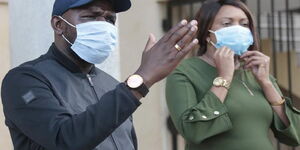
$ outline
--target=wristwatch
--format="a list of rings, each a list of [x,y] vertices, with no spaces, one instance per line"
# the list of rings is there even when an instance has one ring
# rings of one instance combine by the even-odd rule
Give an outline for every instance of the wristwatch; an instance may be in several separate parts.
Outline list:
[[[145,84],[144,85],[144,81],[143,79],[140,75],[136,74],[132,74],[134,75],[129,76],[125,82],[125,83],[127,86],[128,87],[133,90],[135,90],[144,97],[148,94],[149,90]]]
[[[225,79],[221,77],[218,77],[214,79],[213,84],[214,86],[219,87],[226,87],[224,88],[229,89],[230,86],[230,82]]]

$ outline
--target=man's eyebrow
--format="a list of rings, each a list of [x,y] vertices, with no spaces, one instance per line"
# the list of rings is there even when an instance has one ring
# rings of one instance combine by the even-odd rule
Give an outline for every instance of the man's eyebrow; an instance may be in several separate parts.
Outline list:
[[[101,13],[106,12],[104,10],[100,9],[94,10],[96,9],[82,9],[81,8],[80,13]]]
[[[101,14],[105,13],[107,15],[114,16],[115,18],[116,14],[116,13],[112,11],[106,11],[102,9],[85,9],[80,11],[82,12],[80,13],[90,13],[97,14]]]
[[[87,9],[92,12],[98,12],[96,13],[100,12],[104,12],[106,11],[100,8],[91,7],[90,9]]]

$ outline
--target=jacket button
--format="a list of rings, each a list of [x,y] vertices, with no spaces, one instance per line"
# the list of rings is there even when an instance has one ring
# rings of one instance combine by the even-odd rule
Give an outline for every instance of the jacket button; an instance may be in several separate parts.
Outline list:
[[[218,111],[214,111],[214,115],[219,115],[221,113]]]
[[[203,119],[207,119],[207,116],[203,115],[202,117]]]
[[[194,118],[195,117],[191,115],[190,117],[189,115],[189,120],[193,120]]]

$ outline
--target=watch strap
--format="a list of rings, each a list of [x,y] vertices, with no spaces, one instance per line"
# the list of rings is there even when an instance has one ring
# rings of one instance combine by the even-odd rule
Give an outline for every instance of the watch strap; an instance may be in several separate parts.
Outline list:
[[[135,90],[144,97],[148,94],[149,90],[145,84],[143,84],[145,83],[141,84],[142,85],[137,88],[133,90]]]

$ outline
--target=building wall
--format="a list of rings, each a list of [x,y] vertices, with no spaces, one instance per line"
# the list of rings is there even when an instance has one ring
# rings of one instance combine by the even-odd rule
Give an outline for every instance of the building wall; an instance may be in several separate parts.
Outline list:
[[[262,13],[271,12],[271,0],[260,0],[261,6],[261,11]],[[285,0],[274,0],[275,7],[274,5],[274,7],[275,11],[280,10],[285,10],[286,5]],[[258,7],[257,4],[257,0],[247,0],[247,3],[251,10],[251,11],[255,13],[255,17],[256,16],[257,8]],[[299,8],[300,5],[300,1],[298,0],[289,0],[289,8],[292,9]]]
[[[159,3],[155,0],[138,0],[133,2],[132,8],[127,12],[119,15],[119,20],[120,38],[123,39],[120,44],[121,64],[121,79],[125,80],[128,76],[136,71],[141,61],[141,56],[148,38],[149,33],[153,33],[158,39],[163,35],[162,26],[162,19],[164,18],[165,8],[163,3]],[[165,104],[164,87],[164,81],[159,82],[161,83],[156,84],[151,88],[148,96],[144,99],[142,99],[142,104],[134,114],[134,120],[139,142],[139,149],[146,150],[165,150],[170,149],[169,143],[170,138],[166,128],[166,120],[168,112]]]
[[[0,73],[0,84],[1,86],[1,82],[5,74],[9,69],[10,63],[9,44],[9,37],[8,8],[7,0],[0,0],[0,47]],[[0,103],[0,149],[3,150],[10,150],[14,149],[12,147],[11,141],[9,137],[9,133],[7,127],[5,126],[4,117],[2,109],[2,103]]]
[[[288,80],[288,53],[285,51],[281,51],[283,52],[278,52],[276,53],[277,69],[277,81],[279,85],[286,89],[289,89]],[[300,67],[297,63],[299,58],[298,58],[296,53],[295,51],[291,51],[291,60],[290,58],[291,65],[291,69],[292,91],[293,95],[299,98],[300,96],[300,85],[297,83],[300,83],[300,77],[299,79],[300,71]],[[271,57],[272,57],[272,53],[273,54],[271,50],[272,46],[272,43],[270,39],[266,39],[261,41],[262,45],[262,52]],[[273,58],[271,58],[270,72],[272,73],[273,71],[273,63],[272,65]],[[299,104],[299,102],[296,103]]]
[[[10,37],[11,67],[17,66],[26,61],[30,60],[39,56],[43,53],[47,51],[48,48],[53,40],[53,32],[51,31],[50,20],[51,5],[53,4],[53,0],[43,1],[25,0],[27,1],[15,0],[9,0],[10,22]],[[28,8],[30,9],[23,9]]]

